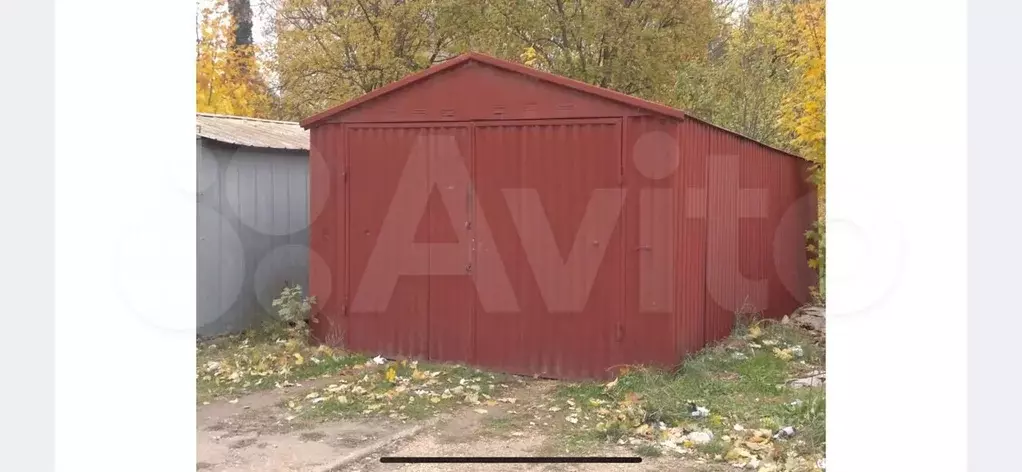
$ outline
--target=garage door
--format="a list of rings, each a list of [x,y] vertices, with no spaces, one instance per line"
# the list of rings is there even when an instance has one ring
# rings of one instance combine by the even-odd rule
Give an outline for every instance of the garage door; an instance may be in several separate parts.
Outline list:
[[[396,357],[403,356],[468,362],[471,353],[475,294],[471,282],[472,239],[467,200],[471,162],[471,127],[456,123],[439,126],[348,125],[349,183],[348,249],[350,278],[348,290],[351,299],[347,338],[351,349]]]
[[[617,358],[623,302],[623,247],[619,221],[623,200],[621,185],[620,120],[614,119],[475,123],[474,139],[477,198],[494,236],[493,247],[477,246],[479,257],[498,250],[515,292],[518,310],[500,313],[476,306],[476,360],[481,365],[518,373],[539,373],[559,378],[604,377]],[[477,270],[481,273],[494,269],[480,261]]]

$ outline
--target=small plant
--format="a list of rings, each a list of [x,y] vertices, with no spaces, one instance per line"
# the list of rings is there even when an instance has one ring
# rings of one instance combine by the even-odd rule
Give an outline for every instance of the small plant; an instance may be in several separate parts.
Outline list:
[[[826,246],[826,229],[824,220],[818,220],[813,224],[812,228],[805,233],[807,251],[810,257],[808,261],[808,266],[817,272],[818,280],[818,284],[811,288],[811,296],[816,304],[824,305],[826,297],[826,270],[825,266],[826,258],[825,252]]]
[[[658,457],[662,456],[662,452],[660,448],[654,444],[642,444],[635,448],[635,452],[641,456],[646,457]]]
[[[273,300],[271,305],[276,310],[277,318],[274,324],[282,324],[289,329],[304,329],[307,325],[312,307],[316,302],[315,297],[307,297],[303,296],[301,285],[286,286],[282,290],[280,296]]]

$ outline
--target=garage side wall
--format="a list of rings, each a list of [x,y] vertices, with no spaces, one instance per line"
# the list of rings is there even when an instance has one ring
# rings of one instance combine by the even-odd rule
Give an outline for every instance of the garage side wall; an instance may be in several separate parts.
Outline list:
[[[727,337],[733,328],[736,313],[756,313],[769,318],[781,318],[809,300],[808,287],[816,283],[814,273],[807,265],[804,234],[815,218],[815,192],[807,180],[808,162],[691,118],[682,124],[684,141],[692,141],[688,161],[693,170],[705,164],[705,208],[702,215],[695,207],[693,217],[705,221],[706,240],[705,283],[705,342]],[[691,172],[693,180],[699,172]]]
[[[309,252],[308,213],[308,161],[306,152],[240,147],[197,138],[197,333],[201,336],[212,336],[243,331],[258,324],[273,312],[271,303],[287,282],[307,286]]]

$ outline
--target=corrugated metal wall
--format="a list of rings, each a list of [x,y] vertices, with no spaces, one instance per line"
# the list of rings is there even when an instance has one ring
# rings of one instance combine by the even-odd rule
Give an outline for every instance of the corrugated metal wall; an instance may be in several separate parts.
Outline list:
[[[659,114],[518,74],[471,63],[353,107],[312,128],[312,207],[324,202],[312,227],[311,293],[321,298],[314,338],[374,354],[466,362],[507,372],[565,378],[607,378],[615,365],[642,363],[673,367],[687,354],[731,333],[735,311],[759,312],[777,318],[807,301],[807,288],[815,281],[806,264],[803,234],[813,220],[815,199],[805,178],[807,162],[692,118]],[[408,238],[377,257],[388,219],[403,222]],[[374,257],[401,268],[401,275],[377,292]]]
[[[306,287],[308,275],[308,162],[306,152],[255,149],[226,145],[203,139],[197,139],[198,172],[197,239],[197,333],[203,337],[241,331],[251,327],[272,311],[271,304],[285,283],[298,283]]]
[[[517,312],[489,312],[481,306],[476,309],[476,362],[480,365],[515,373],[543,375],[560,378],[607,377],[607,369],[619,361],[618,336],[623,314],[624,248],[618,220],[622,204],[621,184],[620,119],[477,123],[475,145],[477,200],[493,233],[496,247],[513,286],[518,308]]]
[[[679,223],[678,208],[680,204],[676,179],[680,167],[677,120],[658,117],[632,117],[624,120],[623,163],[624,184],[628,194],[625,213],[620,223],[625,235],[626,263],[623,280],[625,291],[625,307],[621,340],[622,363],[638,363],[672,366],[677,362],[678,324],[686,324],[686,319],[701,316],[687,300],[678,300],[676,296]]]
[[[733,330],[735,313],[756,313],[777,319],[808,301],[808,287],[815,283],[814,274],[807,266],[803,234],[815,218],[813,188],[806,180],[808,163],[745,138],[689,118],[682,123],[682,148],[694,169],[705,165],[703,190],[706,199],[705,224],[705,342],[724,338]],[[686,193],[703,193],[692,187]],[[699,179],[696,171],[688,178]]]

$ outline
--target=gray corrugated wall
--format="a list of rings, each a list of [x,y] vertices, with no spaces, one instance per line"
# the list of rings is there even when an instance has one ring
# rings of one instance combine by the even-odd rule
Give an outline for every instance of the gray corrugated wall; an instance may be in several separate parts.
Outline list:
[[[307,287],[308,263],[308,152],[237,147],[197,138],[198,171],[197,244],[197,334],[203,337],[241,331],[254,326],[272,311],[271,303],[286,283],[297,283]]]

